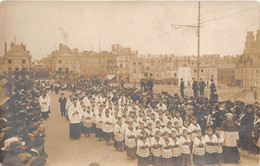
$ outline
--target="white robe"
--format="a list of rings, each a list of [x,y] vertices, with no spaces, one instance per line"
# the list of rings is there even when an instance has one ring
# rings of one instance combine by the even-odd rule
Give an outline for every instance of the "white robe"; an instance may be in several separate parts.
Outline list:
[[[44,99],[41,95],[39,99],[39,100],[41,108],[41,112],[48,112],[49,111],[50,103],[50,98],[47,97],[47,95]]]
[[[75,123],[80,123],[82,119],[83,115],[83,111],[82,107],[78,104],[77,103],[75,108],[74,104],[72,104],[69,108],[68,112],[68,116],[70,123],[74,124]],[[77,112],[77,114],[73,114],[76,112]]]

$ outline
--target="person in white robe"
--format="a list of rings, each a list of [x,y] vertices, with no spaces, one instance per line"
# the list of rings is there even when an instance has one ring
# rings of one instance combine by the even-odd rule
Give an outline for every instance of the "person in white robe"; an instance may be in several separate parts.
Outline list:
[[[73,99],[73,103],[69,108],[68,112],[68,116],[70,123],[70,137],[72,140],[79,139],[81,135],[81,123],[83,115],[83,110],[81,106],[79,105],[81,104],[77,104],[77,99],[75,98]]]
[[[43,95],[39,97],[39,100],[41,108],[41,113],[44,120],[48,120],[46,119],[49,118],[49,114],[50,102],[50,98],[47,97],[46,93],[43,94]]]

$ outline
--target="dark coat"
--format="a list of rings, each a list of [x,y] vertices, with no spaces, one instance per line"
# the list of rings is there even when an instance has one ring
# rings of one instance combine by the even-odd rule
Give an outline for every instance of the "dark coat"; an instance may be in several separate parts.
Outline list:
[[[66,97],[63,97],[63,100],[62,97],[60,97],[59,100],[61,111],[65,111],[65,108],[67,100]]]
[[[205,82],[204,81],[200,81],[199,83],[199,87],[201,91],[203,88],[203,91],[206,86]]]
[[[211,83],[210,88],[211,93],[212,95],[215,91],[216,93],[216,88],[215,83]]]
[[[180,85],[180,89],[185,89],[184,82],[185,81],[181,81]]]
[[[198,90],[198,85],[197,81],[194,81],[192,85],[192,89],[194,90]]]

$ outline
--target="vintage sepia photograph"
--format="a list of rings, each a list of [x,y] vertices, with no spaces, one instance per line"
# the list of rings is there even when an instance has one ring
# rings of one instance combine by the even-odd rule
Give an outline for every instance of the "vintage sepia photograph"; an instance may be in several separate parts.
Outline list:
[[[260,2],[254,1],[109,1],[17,1],[7,0],[0,3],[0,166],[220,166],[255,166],[260,165],[260,35]]]

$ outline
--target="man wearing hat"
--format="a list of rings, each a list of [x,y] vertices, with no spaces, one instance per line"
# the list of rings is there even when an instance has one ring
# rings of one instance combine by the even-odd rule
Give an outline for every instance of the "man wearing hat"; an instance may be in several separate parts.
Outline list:
[[[206,86],[205,82],[201,79],[203,78],[200,78],[199,86],[200,96],[200,97],[204,97],[204,89]]]
[[[68,112],[68,116],[70,123],[70,137],[72,140],[77,139],[79,139],[81,135],[81,122],[83,115],[83,110],[81,106],[77,102],[77,98],[74,98],[73,101],[72,105],[69,108]]]
[[[241,119],[240,123],[241,127],[240,134],[240,141],[241,145],[244,150],[251,151],[253,148],[253,143],[252,134],[251,134],[253,130],[254,122],[254,105],[250,104],[247,104],[246,106],[246,110],[244,115]]]
[[[183,78],[181,78],[180,87],[181,95],[183,99],[184,97],[184,90],[185,88]]]
[[[193,82],[192,86],[194,97],[197,98],[198,96],[198,84],[195,78],[193,78]]]
[[[210,92],[210,99],[214,99],[215,97],[215,92],[217,91],[216,88],[215,84],[213,79],[211,79]]]

